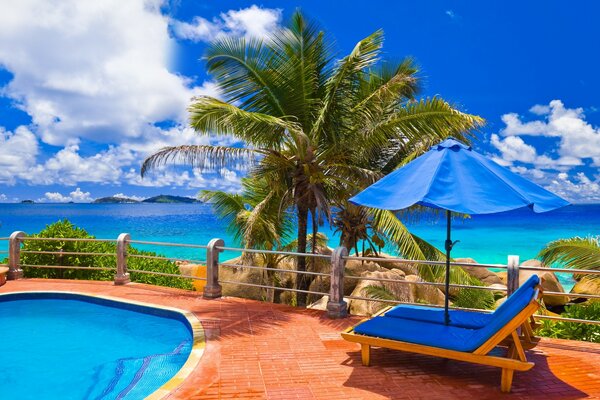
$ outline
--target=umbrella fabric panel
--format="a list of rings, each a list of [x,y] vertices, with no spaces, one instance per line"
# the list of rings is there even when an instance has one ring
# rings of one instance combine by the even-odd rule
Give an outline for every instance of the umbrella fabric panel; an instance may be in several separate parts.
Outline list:
[[[565,206],[569,203],[538,185],[520,176],[475,152],[463,144],[453,139],[448,139],[412,162],[386,176],[351,199],[352,203],[369,207],[391,210],[400,210],[416,204],[467,214],[485,214],[501,212],[530,206],[535,212],[543,212]]]

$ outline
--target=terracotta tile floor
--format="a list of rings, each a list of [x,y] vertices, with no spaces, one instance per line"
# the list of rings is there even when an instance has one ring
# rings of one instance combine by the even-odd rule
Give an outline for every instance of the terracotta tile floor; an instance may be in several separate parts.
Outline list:
[[[80,281],[34,280],[9,281],[0,292],[34,290],[59,290],[96,293],[176,307],[192,311],[201,320],[207,335],[207,346],[201,362],[194,372],[168,399],[455,399],[567,399],[600,398],[600,345],[573,341],[544,339],[537,349],[528,353],[528,358],[537,364],[532,370],[515,374],[512,394],[506,395],[499,392],[500,369],[381,349],[372,350],[372,367],[361,366],[359,346],[340,340],[338,332],[357,322],[357,318],[332,321],[321,312],[234,298],[203,300],[196,293],[136,284],[120,287],[107,283]]]

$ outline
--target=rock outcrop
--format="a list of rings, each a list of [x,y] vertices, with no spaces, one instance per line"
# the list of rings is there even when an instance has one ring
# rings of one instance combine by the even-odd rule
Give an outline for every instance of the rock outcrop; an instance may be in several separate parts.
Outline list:
[[[496,273],[493,272],[486,268],[476,267],[462,266],[461,268],[471,276],[477,279],[483,283],[487,286],[495,284],[502,284],[501,280]],[[457,258],[453,261],[460,263],[477,264],[477,261],[471,258]]]
[[[600,295],[600,276],[596,276],[595,278],[587,276],[589,277],[584,277],[579,280],[572,289],[571,293],[579,294],[594,295]],[[583,297],[581,298],[572,298],[572,300],[579,300],[577,299],[585,300],[589,300]]]
[[[544,292],[554,292],[565,293],[564,289],[555,274],[552,270],[536,259],[524,261],[521,265],[523,266],[527,266],[547,269],[547,271],[535,271],[519,270],[519,282],[523,283],[533,275],[538,275],[541,280],[541,284]],[[563,306],[568,303],[569,297],[565,295],[544,294],[543,299],[546,306],[554,307]],[[506,285],[507,283],[507,277],[506,273],[500,274],[497,275],[502,279],[502,283]]]
[[[358,282],[351,296],[366,297],[373,297],[373,290],[369,291],[368,287],[382,288],[387,292],[396,300],[406,302],[420,302],[440,305],[444,303],[444,294],[435,287],[412,284],[422,279],[415,275],[406,275],[402,270],[396,269],[383,271],[368,271],[361,274],[362,279]],[[390,303],[352,299],[349,301],[349,313],[356,315],[372,315]],[[384,282],[367,279],[369,278],[388,279],[396,280],[400,282]]]

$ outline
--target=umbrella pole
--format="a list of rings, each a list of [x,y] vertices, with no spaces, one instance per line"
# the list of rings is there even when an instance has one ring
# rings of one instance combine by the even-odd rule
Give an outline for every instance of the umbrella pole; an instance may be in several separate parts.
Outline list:
[[[450,274],[450,266],[451,252],[453,245],[451,238],[451,211],[446,209],[447,223],[447,237],[445,242],[446,258],[446,265],[445,288],[445,307],[444,316],[445,324],[448,325],[450,321],[449,312],[449,296]]]

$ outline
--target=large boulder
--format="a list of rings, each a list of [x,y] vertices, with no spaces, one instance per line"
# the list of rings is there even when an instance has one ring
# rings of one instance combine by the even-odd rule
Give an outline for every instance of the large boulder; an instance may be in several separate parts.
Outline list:
[[[575,284],[570,293],[580,294],[593,295],[600,295],[600,277],[593,278],[589,277],[584,277]],[[588,300],[582,297],[583,298],[575,298],[577,299]]]
[[[421,302],[426,304],[443,305],[445,302],[445,296],[443,291],[434,286],[418,284],[408,285],[412,291],[412,294],[416,302]],[[407,275],[404,280],[411,282],[425,282],[420,276],[416,275]]]
[[[519,281],[521,284],[531,277],[533,275],[538,275],[540,278],[542,287],[545,292],[560,292],[565,293],[565,291],[555,274],[552,270],[538,260],[533,259],[522,262],[521,266],[527,266],[547,269],[547,271],[535,271],[519,270]],[[545,294],[543,298],[545,305],[552,307],[563,306],[569,302],[569,297],[565,295],[557,295]],[[507,272],[499,272],[498,275],[504,285],[507,285]]]
[[[461,268],[471,276],[477,279],[483,283],[487,286],[495,284],[502,284],[501,280],[496,273],[493,272],[486,268],[478,267],[462,266]],[[457,258],[453,261],[460,263],[477,264],[477,261],[471,258]]]
[[[488,287],[496,290],[492,291],[493,295],[494,295],[495,299],[498,299],[506,296],[507,290],[507,289],[506,285],[500,284],[493,284]]]
[[[177,262],[176,264],[179,270],[182,275],[193,276],[206,279],[206,265],[197,264],[193,264],[185,262]],[[202,292],[206,284],[206,280],[196,280],[194,279],[192,283],[195,291]]]
[[[376,262],[382,267],[386,269],[398,269],[402,271],[407,275],[419,275],[418,264],[395,261],[391,261],[393,259],[399,257],[380,252],[378,255],[379,258],[390,259],[390,261],[380,261]]]
[[[378,287],[383,289],[391,295],[395,300],[414,303],[419,302],[429,302],[440,305],[444,303],[444,295],[440,290],[434,287],[426,287],[407,282],[416,282],[422,279],[415,275],[406,276],[404,272],[398,269],[390,269],[392,270],[365,272],[361,275],[363,279],[359,281],[351,296],[366,297],[371,297],[369,291],[368,287]],[[389,304],[384,302],[350,299],[349,308],[350,313],[356,315],[372,315]],[[368,278],[391,279],[398,282],[384,282],[372,280],[368,280]]]
[[[519,270],[519,279],[520,283],[523,283],[533,275],[538,275],[541,280],[541,285],[544,292],[556,292],[565,293],[565,291],[554,272],[540,261],[535,259],[529,260],[522,263],[521,266],[528,266],[548,269],[548,271],[535,271]],[[546,306],[554,307],[563,306],[569,302],[569,297],[565,295],[558,295],[544,294],[543,299]]]

